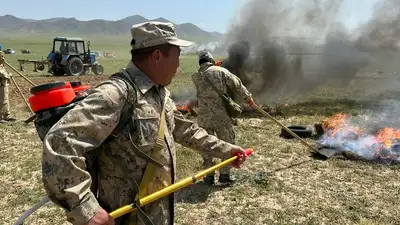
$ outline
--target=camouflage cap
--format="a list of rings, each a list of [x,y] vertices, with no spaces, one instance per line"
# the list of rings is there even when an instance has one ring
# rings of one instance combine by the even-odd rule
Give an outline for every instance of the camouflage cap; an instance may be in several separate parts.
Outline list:
[[[180,39],[177,38],[177,35],[173,24],[169,22],[167,23],[155,21],[150,21],[146,22],[133,25],[131,29],[132,42],[131,43],[132,49],[141,49],[155,46],[163,44],[169,44],[182,47],[187,47],[193,44],[192,42]]]
[[[212,55],[209,51],[203,51],[205,50],[201,51],[200,50],[199,56],[199,60],[202,59],[214,59]]]

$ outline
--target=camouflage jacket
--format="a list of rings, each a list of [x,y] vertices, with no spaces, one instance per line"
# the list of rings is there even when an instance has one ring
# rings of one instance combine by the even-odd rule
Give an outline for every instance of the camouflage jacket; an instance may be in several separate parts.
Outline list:
[[[231,145],[207,134],[205,130],[183,117],[181,113],[177,110],[168,90],[164,87],[158,87],[140,70],[131,61],[126,69],[137,87],[135,105],[133,109],[130,124],[116,137],[111,137],[109,141],[103,143],[116,126],[121,115],[122,108],[127,99],[127,86],[122,80],[107,80],[98,85],[92,93],[70,111],[50,129],[44,140],[44,150],[42,159],[43,181],[46,192],[53,202],[63,207],[67,213],[67,220],[74,224],[82,224],[91,218],[101,206],[109,212],[122,206],[133,203],[136,195],[134,182],[140,184],[147,162],[136,155],[133,150],[133,145],[149,156],[154,146],[158,133],[162,108],[161,100],[166,96],[165,108],[167,127],[165,131],[165,147],[160,161],[165,167],[156,169],[156,174],[149,185],[147,195],[175,182],[176,164],[175,160],[176,156],[174,141],[195,150],[213,152],[214,157],[227,157]],[[144,210],[155,224],[173,224],[173,199],[166,197],[148,205],[144,206]],[[102,144],[105,146],[98,157],[99,163],[99,190],[97,199],[90,190],[91,178],[87,170],[84,155]],[[139,219],[136,224],[144,224]]]
[[[219,117],[218,121],[224,118],[228,121],[231,121],[222,99],[206,79],[208,78],[221,93],[226,93],[236,100],[242,101],[248,102],[251,97],[251,94],[242,83],[240,79],[226,69],[218,66],[215,66],[210,63],[203,63],[197,72],[192,75],[192,80],[195,85],[197,91],[199,122],[200,123],[204,118],[212,123]]]

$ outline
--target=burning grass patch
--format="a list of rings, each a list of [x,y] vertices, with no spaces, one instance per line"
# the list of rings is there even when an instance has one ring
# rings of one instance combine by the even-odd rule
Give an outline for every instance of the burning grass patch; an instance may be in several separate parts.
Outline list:
[[[327,148],[342,153],[351,158],[358,158],[379,163],[392,164],[398,164],[400,161],[400,128],[386,127],[389,122],[387,118],[370,116],[362,116],[354,117],[349,114],[341,113],[335,115],[322,121],[322,127],[324,132],[317,142],[323,148]],[[393,121],[392,125],[395,125]]]

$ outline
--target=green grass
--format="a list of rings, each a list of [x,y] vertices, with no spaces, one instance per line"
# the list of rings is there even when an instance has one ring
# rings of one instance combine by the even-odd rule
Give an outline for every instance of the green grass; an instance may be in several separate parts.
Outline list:
[[[396,224],[400,210],[398,206],[400,186],[398,179],[400,177],[399,166],[390,166],[335,157],[328,160],[320,160],[308,157],[308,149],[297,140],[287,140],[279,137],[281,128],[272,121],[254,114],[250,114],[242,118],[236,128],[237,142],[241,146],[254,148],[255,152],[244,165],[242,169],[232,171],[239,181],[231,187],[220,186],[208,187],[200,185],[193,185],[176,193],[176,224],[188,224],[360,224],[364,225],[383,224]],[[12,124],[0,124],[0,200],[0,224],[10,224],[26,210],[33,206],[44,194],[41,181],[41,143],[32,124],[25,125],[22,121]],[[285,125],[301,124],[310,125],[336,113],[343,112],[360,115],[381,109],[386,106],[397,102],[399,91],[380,93],[366,99],[358,99],[358,93],[368,87],[373,87],[376,77],[363,75],[358,77],[347,87],[333,88],[327,85],[297,96],[277,106],[284,114],[275,118]],[[16,59],[22,57],[38,58],[47,55],[52,40],[33,40],[31,44],[25,44],[24,39],[3,41],[19,52],[14,56],[6,56],[8,61],[17,67]],[[93,48],[117,53],[117,59],[100,59],[109,75],[125,66],[129,59],[128,48],[123,42],[111,43],[99,39],[98,44],[92,40]],[[202,161],[197,153],[178,144],[177,153],[178,179],[183,178],[200,170]],[[179,72],[169,89],[178,94],[193,87],[189,77],[197,68],[196,57],[182,57]],[[52,204],[48,204],[26,220],[26,224],[67,224],[62,210]],[[11,91],[11,107],[15,116],[22,120],[28,118],[29,112],[14,87]],[[45,74],[32,73],[31,68],[26,67],[29,78],[38,83],[59,79]],[[97,77],[90,75],[79,78],[83,81],[93,84],[107,78],[108,75]],[[16,78],[28,98],[29,85],[20,78]],[[21,48],[31,48],[35,54],[24,56],[19,53]],[[307,143],[314,144],[314,139],[307,139]],[[366,75],[375,72],[372,68]]]
[[[12,48],[16,50],[16,54],[10,55],[6,55],[6,60],[15,68],[19,71],[19,64],[18,59],[41,60],[45,60],[52,47],[53,37],[46,37],[46,36],[41,39],[35,38],[30,40],[25,38],[7,38],[0,40],[4,48]],[[130,46],[125,40],[123,41],[119,38],[111,37],[108,39],[87,39],[91,41],[91,51],[111,52],[115,54],[116,58],[97,57],[97,60],[105,67],[104,76],[99,79],[104,79],[109,75],[118,71],[126,66],[130,58]],[[174,83],[178,84],[179,87],[184,87],[188,89],[193,87],[189,76],[198,69],[197,60],[197,56],[182,56],[180,60],[180,66],[176,77]],[[25,64],[24,67],[27,77],[38,76],[45,76],[53,78],[50,74],[47,73],[47,68],[41,72],[33,72],[33,64]],[[21,49],[30,49],[33,54],[22,54]],[[172,90],[177,85],[172,85]]]
[[[12,48],[17,51],[15,55],[8,55],[7,60],[15,66],[19,65],[17,59],[22,59],[39,60],[46,59],[48,55],[52,48],[53,42],[53,37],[45,37],[42,39],[34,39],[28,42],[24,39],[6,39],[2,40],[3,48]],[[92,51],[108,52],[116,54],[116,58],[108,58],[98,57],[98,60],[104,65],[105,69],[105,73],[111,73],[116,70],[120,68],[125,66],[130,56],[129,42],[124,43],[117,39],[105,40],[97,41],[99,40],[85,39],[91,41],[90,50]],[[32,54],[22,54],[21,51],[23,49],[30,49],[32,52]],[[32,71],[33,69],[32,63],[31,66],[26,65],[27,71]],[[42,72],[45,73],[46,71]]]
[[[12,55],[6,55],[7,59],[13,66],[19,66],[17,59],[45,60],[52,48],[53,41],[53,37],[44,37],[40,39],[35,38],[32,40],[13,38],[2,38],[1,42],[4,49],[9,48],[16,50],[16,54]],[[111,73],[124,67],[130,59],[130,47],[128,39],[122,41],[119,39],[111,38],[108,40],[102,39],[98,40],[94,39],[84,39],[91,41],[91,51],[110,52],[114,53],[117,57],[115,59],[100,57],[96,57],[105,67],[105,73]],[[196,60],[196,56],[188,56],[181,59],[181,72],[187,74],[196,71],[196,66],[194,62]],[[22,54],[21,49],[28,49],[32,50],[32,54]],[[33,71],[33,66],[26,66],[28,72]],[[32,76],[36,74],[28,74]],[[45,74],[45,70],[43,74]]]

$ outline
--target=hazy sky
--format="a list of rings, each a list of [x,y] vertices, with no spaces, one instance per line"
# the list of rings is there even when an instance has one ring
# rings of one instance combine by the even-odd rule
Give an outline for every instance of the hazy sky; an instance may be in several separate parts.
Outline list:
[[[206,1],[193,0],[189,1],[181,0],[152,0],[148,1],[144,0],[101,0],[93,1],[71,0],[66,1],[42,0],[15,0],[13,1],[1,0],[1,15],[10,14],[21,18],[30,19],[45,19],[55,17],[74,17],[79,20],[101,19],[110,20],[118,20],[128,16],[139,14],[149,19],[154,19],[158,17],[163,17],[176,23],[181,23],[190,22],[195,24],[206,31],[213,31],[226,32],[231,20],[247,0],[228,0]],[[341,14],[347,25],[352,26],[366,19],[370,16],[372,5],[378,0],[345,0]]]

